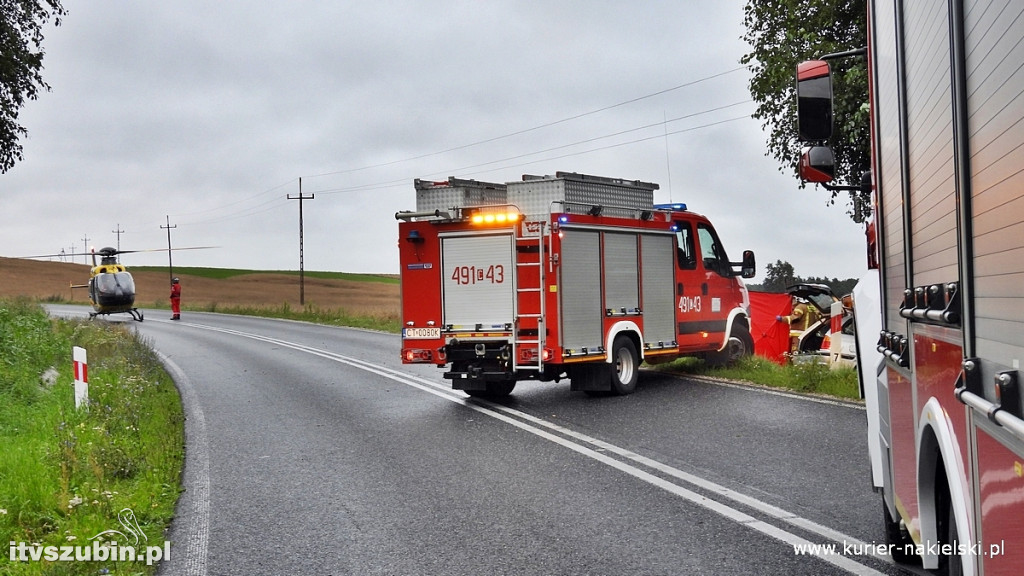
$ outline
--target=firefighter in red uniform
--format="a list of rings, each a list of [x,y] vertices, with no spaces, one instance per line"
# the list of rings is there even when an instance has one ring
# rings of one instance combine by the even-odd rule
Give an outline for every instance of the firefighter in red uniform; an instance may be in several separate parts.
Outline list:
[[[170,296],[170,300],[172,312],[171,320],[180,320],[180,310],[181,288],[178,277],[172,279]]]

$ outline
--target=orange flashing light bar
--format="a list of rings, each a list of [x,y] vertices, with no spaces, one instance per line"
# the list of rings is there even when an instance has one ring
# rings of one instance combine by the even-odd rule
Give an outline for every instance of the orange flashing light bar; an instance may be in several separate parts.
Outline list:
[[[500,224],[513,223],[519,220],[521,214],[514,212],[509,212],[507,213],[496,213],[474,214],[471,218],[471,222],[474,224]]]

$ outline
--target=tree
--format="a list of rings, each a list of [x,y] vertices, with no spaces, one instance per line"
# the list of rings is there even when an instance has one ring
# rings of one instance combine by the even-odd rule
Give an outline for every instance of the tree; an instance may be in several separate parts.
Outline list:
[[[43,39],[42,28],[52,17],[55,25],[60,26],[60,18],[66,14],[59,0],[0,0],[0,173],[5,173],[12,168],[17,161],[23,160],[23,149],[18,139],[27,135],[27,130],[18,123],[19,111],[27,101],[37,99],[40,90],[49,91],[50,87],[44,81],[41,74],[43,55],[42,43]]]
[[[766,276],[764,281],[761,285],[761,289],[767,292],[784,293],[787,287],[799,282],[799,278],[795,276],[794,269],[790,263],[777,260],[775,264],[768,264],[766,267]]]
[[[801,146],[797,139],[796,124],[795,72],[798,62],[866,46],[866,0],[822,0],[815,2],[800,0],[749,0],[744,9],[745,39],[754,50],[741,58],[741,63],[749,65],[753,74],[749,84],[750,93],[757,106],[753,117],[760,120],[768,135],[768,153],[781,162],[780,171],[796,175]],[[862,56],[830,60],[833,73],[834,112],[835,124],[831,145],[835,153],[837,182],[853,186],[860,185],[861,174],[870,167],[870,143],[866,61]],[[863,222],[870,214],[870,194],[852,190],[847,212],[855,222]],[[830,202],[834,203],[839,192],[833,190]]]

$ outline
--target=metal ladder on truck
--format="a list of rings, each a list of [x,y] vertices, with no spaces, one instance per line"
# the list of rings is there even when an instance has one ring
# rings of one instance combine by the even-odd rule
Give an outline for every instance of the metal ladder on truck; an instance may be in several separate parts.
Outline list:
[[[512,356],[513,370],[535,370],[539,372],[544,369],[543,348],[545,330],[544,325],[545,301],[543,289],[545,282],[545,257],[544,242],[545,221],[531,222],[523,221],[516,228],[520,230],[527,230],[527,226],[538,226],[536,236],[520,233],[516,233],[516,302],[515,323],[513,327],[513,352]],[[521,361],[519,351],[521,345],[533,345],[537,348],[532,362]],[[524,286],[521,280],[524,276],[522,272],[531,268],[536,268],[536,285]],[[523,252],[531,253],[534,239],[536,243],[537,262],[533,262],[528,256],[525,263],[520,261]],[[533,299],[528,296],[535,294],[538,304],[535,310],[524,310],[523,301]],[[531,324],[530,320],[536,320],[536,334],[531,337],[522,333],[530,328],[523,328],[524,322]]]

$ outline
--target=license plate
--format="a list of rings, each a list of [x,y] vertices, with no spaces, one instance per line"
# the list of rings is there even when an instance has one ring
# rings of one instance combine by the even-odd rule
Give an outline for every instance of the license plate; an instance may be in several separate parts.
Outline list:
[[[439,327],[435,327],[431,328],[403,328],[403,338],[408,339],[437,339],[441,336]]]

